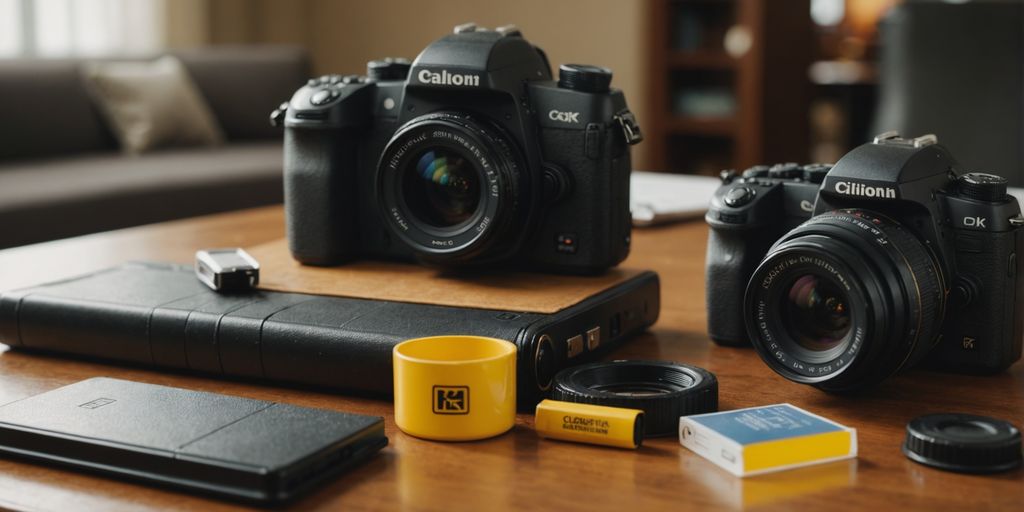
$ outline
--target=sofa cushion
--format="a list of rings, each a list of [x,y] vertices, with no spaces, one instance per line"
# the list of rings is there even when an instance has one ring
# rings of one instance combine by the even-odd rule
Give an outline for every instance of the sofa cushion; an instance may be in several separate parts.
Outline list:
[[[87,93],[81,75],[82,59],[0,59],[0,140],[0,163],[16,158],[51,157],[83,152],[113,150],[118,144]],[[183,63],[217,118],[228,140],[280,139],[282,133],[268,124],[269,113],[283,101],[287,101],[309,76],[310,68],[307,52],[300,47],[273,45],[245,45],[241,46],[216,46],[173,52]],[[141,58],[100,58],[104,61],[137,60]]]
[[[282,201],[282,150],[279,142],[261,142],[200,149],[183,149],[150,153],[139,157],[127,157],[119,153],[108,153],[70,158],[23,161],[0,166],[0,248],[153,222],[275,203]]]
[[[134,155],[161,148],[178,147],[214,146],[223,143],[223,134],[207,103],[178,59],[172,56],[165,56],[153,61],[137,62],[97,62],[84,65],[84,75],[89,89],[109,121],[124,151]]]
[[[280,139],[282,131],[269,125],[269,113],[281,103],[289,100],[296,90],[308,80],[310,71],[307,53],[301,47],[283,46],[215,46],[205,48],[174,53],[183,63],[205,97],[229,140]]]
[[[82,85],[77,60],[0,60],[0,153],[0,161],[42,155],[56,156],[84,152],[116,149],[116,143]]]

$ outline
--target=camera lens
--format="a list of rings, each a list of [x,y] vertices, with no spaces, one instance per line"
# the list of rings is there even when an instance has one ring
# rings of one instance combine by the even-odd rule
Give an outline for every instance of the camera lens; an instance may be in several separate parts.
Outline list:
[[[933,252],[910,230],[894,220],[877,213],[860,210],[839,210],[818,215],[783,236],[769,251],[755,271],[747,287],[744,312],[748,334],[763,360],[776,372],[793,381],[814,385],[827,391],[844,392],[873,386],[896,372],[921,360],[936,343],[944,313],[947,287],[942,268]]]
[[[480,200],[481,189],[479,172],[471,162],[459,153],[443,148],[430,148],[421,152],[418,157],[414,157],[402,172],[402,196],[412,215],[429,225],[440,228],[448,228],[465,223],[476,213]]]
[[[384,148],[377,170],[377,202],[389,231],[415,252],[421,259],[434,263],[491,262],[509,257],[522,242],[527,233],[527,216],[531,210],[525,196],[533,187],[529,174],[521,171],[523,158],[500,127],[484,119],[457,112],[436,112],[416,118],[401,127]]]
[[[833,279],[809,273],[796,278],[787,291],[781,314],[781,320],[789,336],[805,353],[805,357],[821,360],[827,360],[840,351],[849,340],[851,318],[848,305],[849,299],[838,284]]]

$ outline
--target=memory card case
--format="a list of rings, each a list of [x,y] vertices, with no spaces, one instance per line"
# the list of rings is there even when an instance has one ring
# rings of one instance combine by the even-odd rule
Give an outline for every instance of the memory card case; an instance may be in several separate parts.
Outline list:
[[[162,485],[249,502],[262,503],[287,502],[366,460],[387,445],[382,417],[373,417],[100,377],[87,380],[0,406],[0,454],[8,455]]]

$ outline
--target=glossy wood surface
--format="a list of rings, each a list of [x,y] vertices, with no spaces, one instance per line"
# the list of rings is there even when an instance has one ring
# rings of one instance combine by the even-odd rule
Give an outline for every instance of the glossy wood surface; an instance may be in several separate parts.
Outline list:
[[[762,510],[1024,510],[1024,470],[990,476],[959,475],[927,468],[906,460],[899,450],[906,421],[917,415],[937,411],[959,411],[1007,418],[1020,425],[1024,417],[1024,364],[996,377],[968,377],[917,371],[893,379],[882,388],[860,397],[836,397],[784,380],[768,369],[752,350],[717,347],[705,335],[703,264],[707,230],[703,222],[635,231],[634,251],[626,265],[656,269],[662,276],[662,314],[655,327],[615,353],[613,357],[673,360],[705,367],[719,376],[721,409],[789,402],[858,429],[860,456],[854,460],[743,479],[735,478],[680,446],[674,438],[648,440],[640,450],[632,451],[539,440],[532,429],[532,416],[521,414],[512,432],[494,439],[468,443],[435,443],[406,436],[394,426],[390,402],[262,383],[218,379],[196,374],[158,372],[142,368],[0,351],[0,404],[87,378],[100,375],[295,404],[385,416],[391,445],[369,463],[293,505],[295,509],[366,510],[623,510],[700,510],[754,508]],[[191,261],[195,248],[214,246],[250,246],[283,236],[281,208],[271,207],[83,237],[0,252],[0,290],[26,286],[133,260]],[[234,504],[24,462],[0,459],[0,508],[51,510],[226,510],[240,508]]]

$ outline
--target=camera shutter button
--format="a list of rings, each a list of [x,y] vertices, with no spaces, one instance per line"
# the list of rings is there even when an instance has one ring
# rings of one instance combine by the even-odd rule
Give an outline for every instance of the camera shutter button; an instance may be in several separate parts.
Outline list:
[[[746,187],[737,187],[731,189],[723,195],[723,202],[730,207],[740,207],[746,205],[755,197],[756,193],[753,189]]]

